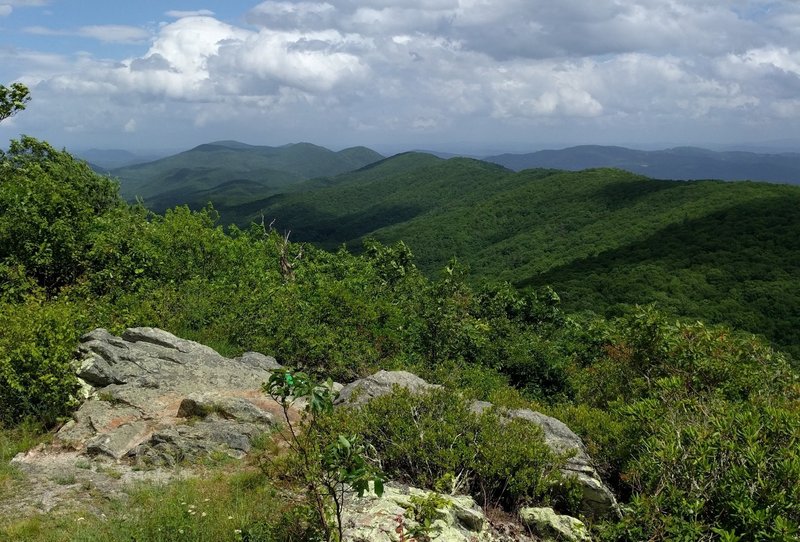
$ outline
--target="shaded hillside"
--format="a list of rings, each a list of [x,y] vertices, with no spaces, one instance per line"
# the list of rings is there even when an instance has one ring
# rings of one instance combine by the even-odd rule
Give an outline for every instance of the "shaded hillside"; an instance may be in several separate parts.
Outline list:
[[[797,321],[800,309],[800,222],[796,217],[800,204],[800,191],[754,200],[729,207],[696,219],[669,225],[642,240],[552,269],[548,272],[519,281],[520,286],[552,285],[560,294],[565,307],[575,310],[604,310],[608,314],[618,314],[628,305],[655,302],[663,309],[675,314],[688,315],[708,321],[727,322],[738,328],[759,331],[787,348],[800,360],[800,328]]]
[[[800,293],[786,281],[798,271],[800,220],[791,210],[799,208],[800,192],[796,187],[766,183],[706,181],[679,182],[654,180],[617,169],[597,169],[578,172],[531,170],[515,173],[478,161],[466,159],[438,160],[428,155],[410,154],[385,160],[366,169],[327,181],[333,185],[275,196],[260,203],[260,211],[281,230],[292,230],[293,239],[314,242],[330,248],[345,243],[357,248],[366,236],[385,242],[404,241],[410,245],[422,270],[433,274],[454,256],[468,265],[475,281],[503,280],[522,285],[553,284],[571,308],[607,312],[620,303],[647,303],[653,301],[678,315],[730,323],[766,336],[787,348],[800,342],[791,330],[800,311]]]
[[[406,153],[370,165],[355,172],[328,179],[317,179],[297,186],[295,191],[248,204],[236,210],[237,215],[252,213],[250,219],[262,215],[274,221],[277,228],[292,230],[294,239],[316,242],[329,247],[359,239],[382,227],[405,222],[430,212],[436,212],[464,202],[475,202],[494,189],[490,187],[508,176],[508,170],[496,165],[470,159],[453,159],[445,161],[431,155],[419,153]]]
[[[130,200],[140,196],[149,207],[159,211],[178,204],[187,204],[193,207],[200,207],[211,201],[224,207],[268,196],[293,184],[312,177],[334,175],[357,169],[384,157],[362,146],[335,152],[306,142],[279,147],[253,146],[230,140],[201,145],[188,151],[152,162],[112,170],[111,174],[120,180],[122,196]],[[241,191],[247,185],[246,192]]]
[[[578,170],[600,167],[614,167],[656,178],[687,180],[695,179],[750,180],[800,184],[800,153],[765,154],[746,152],[717,152],[699,148],[683,147],[657,151],[644,151],[612,146],[602,146],[586,145],[557,150],[546,150],[525,154],[506,154],[489,157],[485,159],[517,171],[529,168],[555,168],[569,170]]]

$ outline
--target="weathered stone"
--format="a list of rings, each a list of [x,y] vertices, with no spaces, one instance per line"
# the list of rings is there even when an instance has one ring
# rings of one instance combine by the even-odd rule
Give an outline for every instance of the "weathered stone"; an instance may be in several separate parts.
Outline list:
[[[194,393],[182,400],[178,410],[178,417],[205,417],[213,412],[224,418],[236,420],[240,422],[248,422],[268,425],[273,422],[272,414],[264,411],[245,399],[239,397],[221,396],[217,392]]]
[[[83,359],[77,372],[78,378],[93,386],[102,387],[112,384],[125,382],[117,373],[107,360],[100,356],[94,356]]]
[[[520,519],[530,528],[533,533],[541,537],[544,542],[589,542],[591,538],[585,525],[579,520],[573,517],[558,514],[551,508],[524,508],[519,511]]]
[[[87,442],[86,447],[86,451],[89,455],[100,454],[104,454],[116,459],[120,459],[126,455],[144,440],[149,437],[151,430],[145,422],[140,421],[122,425],[111,431],[99,434]]]
[[[274,357],[255,352],[245,352],[241,357],[235,358],[235,360],[248,366],[271,372],[282,367]]]
[[[397,530],[399,526],[408,538],[410,530],[419,525],[405,514],[412,506],[412,497],[427,497],[433,493],[388,483],[381,498],[373,494],[368,494],[361,498],[353,497],[347,501],[343,514],[344,540],[351,542],[393,542],[399,539]],[[442,517],[434,521],[429,535],[431,541],[446,542],[485,542],[496,540],[480,509],[470,496],[438,496],[448,503],[438,510]]]
[[[388,371],[382,370],[372,375],[358,380],[344,386],[335,401],[335,405],[341,405],[360,406],[374,398],[390,394],[395,386],[408,389],[413,393],[417,393],[441,387],[429,383],[412,373],[404,371]]]
[[[92,400],[86,401],[56,436],[56,443],[93,455],[103,455],[119,460],[127,456],[138,458],[149,455],[159,458],[157,463],[169,464],[218,450],[239,457],[250,451],[251,441],[273,423],[273,412],[280,408],[263,394],[261,387],[277,364],[274,358],[255,353],[248,353],[237,359],[227,359],[210,348],[154,328],[132,328],[117,337],[99,328],[83,336],[79,347],[82,363],[77,371],[82,379],[96,386]],[[200,421],[188,423],[187,417],[200,417]]]
[[[543,430],[546,443],[556,453],[572,453],[563,468],[562,473],[576,478],[582,490],[582,513],[590,517],[598,517],[612,514],[619,515],[619,508],[616,500],[610,489],[603,483],[594,467],[582,441],[567,425],[556,419],[537,412],[526,409],[510,410],[508,416],[512,418],[524,419],[539,425]]]
[[[561,471],[565,476],[574,477],[577,481],[582,491],[581,512],[590,517],[599,517],[609,515],[619,515],[619,507],[611,490],[603,483],[594,467],[582,441],[566,424],[552,417],[527,409],[518,409],[502,412],[503,415],[511,419],[523,419],[536,424],[543,430],[545,441],[552,451],[558,454],[571,454]],[[481,413],[494,406],[486,401],[474,401],[471,406],[471,410],[476,413]]]

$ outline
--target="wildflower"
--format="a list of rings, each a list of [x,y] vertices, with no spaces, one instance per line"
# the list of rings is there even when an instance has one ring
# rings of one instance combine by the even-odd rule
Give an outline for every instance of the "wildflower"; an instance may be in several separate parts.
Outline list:
[[[207,513],[206,515],[206,512],[202,512],[201,517],[206,517]]]
[[[230,514],[227,519],[229,520],[233,520],[234,519],[232,515],[231,517]]]

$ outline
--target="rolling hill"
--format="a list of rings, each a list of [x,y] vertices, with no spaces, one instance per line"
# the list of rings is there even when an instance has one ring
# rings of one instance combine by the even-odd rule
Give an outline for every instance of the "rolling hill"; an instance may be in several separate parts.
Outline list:
[[[307,143],[292,144],[279,147],[255,146],[233,141],[220,141],[201,145],[187,151],[155,161],[112,170],[111,175],[119,179],[123,197],[130,200],[140,197],[152,209],[160,211],[178,204],[187,204],[193,207],[200,207],[211,201],[223,208],[269,195],[285,189],[292,184],[314,177],[334,175],[359,168],[383,158],[380,154],[363,147],[355,147],[336,152]]]
[[[578,172],[538,169],[514,172],[487,162],[462,158],[443,160],[430,155],[410,153],[379,162],[359,171],[300,186],[295,192],[273,196],[258,202],[258,209],[281,230],[292,230],[292,239],[314,242],[328,248],[345,243],[356,249],[366,236],[385,242],[405,241],[412,248],[421,269],[434,274],[454,256],[468,265],[475,281],[502,280],[521,286],[553,285],[567,308],[615,314],[623,304],[655,302],[675,315],[727,323],[764,335],[800,355],[800,284],[794,279],[800,272],[800,188],[769,183],[706,181],[659,181],[617,169],[592,169]]]
[[[600,167],[614,167],[656,178],[684,180],[698,179],[745,180],[765,181],[795,184],[800,184],[800,153],[765,154],[739,151],[718,152],[692,147],[681,147],[656,151],[644,151],[614,146],[585,145],[558,150],[546,150],[525,154],[506,154],[487,157],[487,161],[500,164],[516,171],[531,168],[554,168],[568,170],[578,170]]]

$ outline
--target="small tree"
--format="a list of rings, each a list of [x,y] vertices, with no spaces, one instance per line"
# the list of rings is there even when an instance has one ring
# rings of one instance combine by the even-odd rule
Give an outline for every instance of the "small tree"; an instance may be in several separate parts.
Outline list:
[[[371,481],[375,492],[380,497],[383,492],[383,475],[368,459],[369,446],[357,436],[340,434],[330,443],[323,445],[320,424],[322,418],[332,412],[334,395],[330,381],[325,385],[316,384],[304,373],[281,369],[274,372],[262,389],[282,406],[286,428],[281,435],[299,459],[302,472],[297,473],[305,485],[307,494],[318,516],[326,540],[342,540],[343,534],[342,516],[345,496],[350,492],[355,493],[360,497],[369,491]],[[292,421],[289,412],[290,407],[298,401],[305,402],[302,419],[303,431]],[[329,511],[332,505],[333,518]]]
[[[14,83],[9,87],[0,84],[0,122],[15,115],[17,112],[25,109],[26,103],[30,101],[30,94],[28,88],[24,85],[20,83]]]

